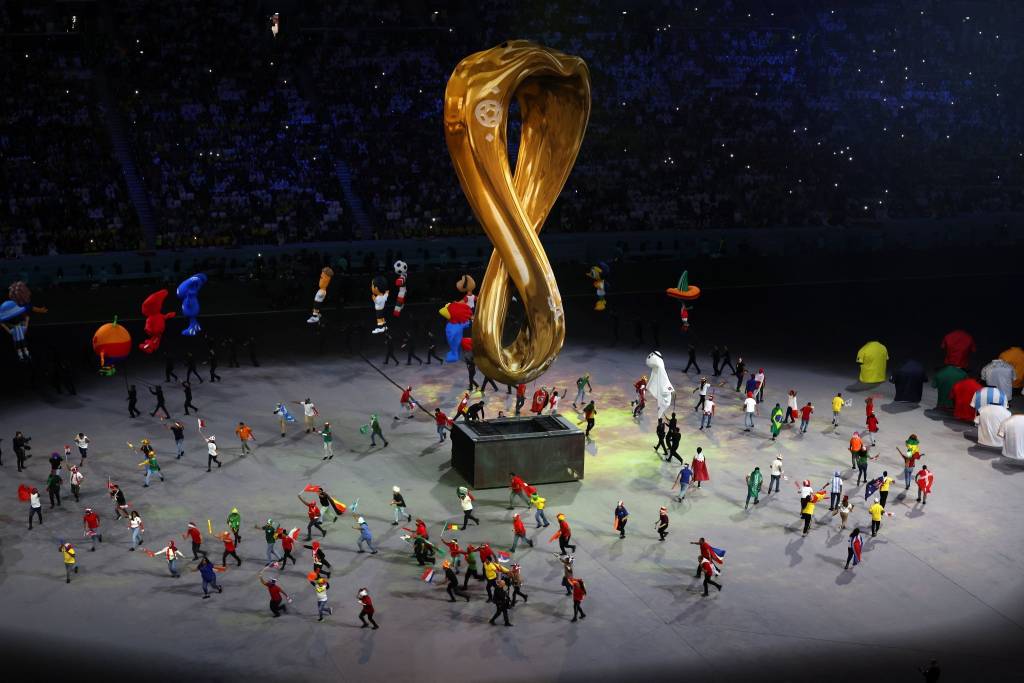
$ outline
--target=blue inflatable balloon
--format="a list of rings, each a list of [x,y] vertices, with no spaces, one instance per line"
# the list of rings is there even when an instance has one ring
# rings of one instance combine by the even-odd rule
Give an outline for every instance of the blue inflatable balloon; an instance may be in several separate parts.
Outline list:
[[[28,312],[28,307],[19,305],[14,300],[5,300],[0,306],[0,322],[8,322],[20,318]]]
[[[196,336],[202,329],[198,321],[200,309],[198,294],[207,281],[207,276],[201,272],[184,280],[177,288],[176,293],[181,302],[182,315],[188,320],[188,325],[181,333],[185,336]]]

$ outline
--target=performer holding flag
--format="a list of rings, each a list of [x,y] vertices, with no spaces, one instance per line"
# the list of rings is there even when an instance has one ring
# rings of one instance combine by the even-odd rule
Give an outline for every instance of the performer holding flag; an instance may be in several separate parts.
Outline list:
[[[863,541],[860,535],[860,531],[859,527],[855,527],[852,531],[849,537],[849,543],[847,559],[843,570],[849,569],[851,561],[852,560],[855,567],[861,562],[862,554]]]

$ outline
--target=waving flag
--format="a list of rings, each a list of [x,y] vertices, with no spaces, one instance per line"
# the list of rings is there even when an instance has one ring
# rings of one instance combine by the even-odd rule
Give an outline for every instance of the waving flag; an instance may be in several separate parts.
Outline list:
[[[434,568],[427,568],[421,576],[421,580],[428,583],[432,583],[432,581],[434,574]]]
[[[879,477],[867,483],[865,491],[865,500],[869,499],[880,487],[884,481],[884,477]]]
[[[449,531],[455,531],[459,530],[459,525],[455,523],[449,523],[445,524],[444,530]]]
[[[863,542],[859,534],[852,540],[852,549],[854,553],[853,563],[855,566],[860,563],[861,559],[862,550]]]
[[[24,484],[20,484],[18,488],[18,499],[23,502],[29,501],[31,495],[31,491],[30,487]]]
[[[499,551],[495,554],[497,558],[500,563],[505,563],[510,562],[511,558],[510,554],[504,551]]]
[[[724,557],[726,553],[726,550],[712,546],[710,546],[713,552],[721,558],[725,558]]]
[[[203,430],[206,426],[205,420],[201,418],[197,418],[198,430]]]
[[[308,484],[304,487],[303,492],[310,492],[317,493],[320,491],[320,487],[318,485]]]

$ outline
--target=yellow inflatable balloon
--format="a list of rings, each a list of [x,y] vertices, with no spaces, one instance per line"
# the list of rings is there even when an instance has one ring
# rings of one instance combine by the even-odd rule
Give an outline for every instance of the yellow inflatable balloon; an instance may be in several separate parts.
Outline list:
[[[583,60],[522,40],[505,43],[461,60],[450,78],[445,92],[444,127],[447,145],[463,190],[475,214],[494,247],[478,296],[473,331],[473,351],[476,364],[487,377],[509,384],[533,381],[549,367],[563,346],[565,331],[564,311],[557,283],[538,235],[573,166],[585,132],[591,105],[589,71]],[[501,341],[510,299],[510,278],[525,308],[525,323],[514,341],[507,348]],[[518,103],[523,126],[514,176],[511,172],[507,148],[508,111],[514,97]]]

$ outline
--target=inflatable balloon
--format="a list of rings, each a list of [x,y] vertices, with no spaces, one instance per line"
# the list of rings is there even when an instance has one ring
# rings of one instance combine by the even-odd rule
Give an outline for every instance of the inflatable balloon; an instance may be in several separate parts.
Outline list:
[[[881,343],[877,341],[869,341],[857,351],[856,362],[860,365],[859,382],[866,384],[878,383],[886,381],[887,375],[887,363],[889,359],[887,348]]]
[[[956,329],[948,333],[943,338],[940,345],[945,354],[944,365],[957,367],[965,369],[969,366],[971,354],[976,350],[975,342],[970,334],[960,329]]]
[[[330,267],[324,267],[321,272],[318,284],[318,289],[314,297],[314,304],[311,315],[306,322],[310,324],[315,324],[320,322],[321,316],[319,305],[324,302],[327,293],[327,289],[333,277],[334,273]]]
[[[32,306],[31,301],[31,291],[25,282],[21,281],[15,281],[9,287],[9,298],[19,305],[27,307],[33,313],[47,313],[47,308]]]
[[[130,354],[132,343],[131,337],[126,328],[118,323],[115,315],[113,322],[104,324],[97,329],[92,338],[92,344],[94,351],[100,358],[100,374],[109,376],[115,373],[114,364],[123,360]]]
[[[159,348],[166,325],[165,320],[176,317],[176,312],[161,312],[164,302],[169,293],[167,289],[163,289],[149,295],[143,302],[141,308],[145,321],[144,331],[148,335],[148,339],[137,346],[146,354],[151,354]]]
[[[683,332],[689,331],[689,309],[686,305],[686,301],[692,301],[699,298],[701,291],[699,287],[689,284],[688,279],[688,271],[684,271],[680,277],[676,287],[668,288],[665,293],[670,297],[681,301],[680,318]]]
[[[404,307],[407,293],[408,270],[408,266],[404,261],[398,260],[392,266],[397,277],[394,283],[398,290],[392,315],[396,318],[400,317],[402,311]]]
[[[27,362],[31,360],[26,338],[31,313],[46,313],[47,309],[43,307],[32,307],[31,302],[31,292],[26,283],[22,281],[15,281],[9,287],[8,293],[9,299],[0,305],[0,326],[11,336],[14,347],[20,361]]]
[[[460,301],[450,303],[439,310],[439,314],[448,321],[445,332],[450,351],[444,359],[448,362],[454,362],[459,360],[461,350],[472,350],[472,338],[464,337],[464,330],[471,325],[473,310],[465,303]]]
[[[464,295],[461,302],[467,305],[471,310],[475,312],[476,298],[474,292],[476,285],[474,278],[468,274],[464,274],[456,284],[457,290]]]
[[[376,316],[376,325],[372,332],[374,334],[378,334],[386,332],[387,328],[384,311],[387,301],[389,293],[387,281],[383,276],[376,276],[371,282],[371,299],[374,305]]]
[[[595,311],[603,311],[606,307],[606,301],[605,297],[606,291],[606,283],[605,279],[609,271],[608,265],[603,261],[591,267],[586,276],[591,279],[597,298],[594,308]]]
[[[658,418],[663,417],[670,408],[675,390],[671,383],[664,365],[662,354],[655,350],[647,356],[645,363],[650,370],[646,390],[648,394],[656,399],[658,406]]]
[[[189,324],[182,332],[182,336],[196,336],[202,329],[198,321],[200,306],[198,295],[200,290],[207,283],[207,276],[201,272],[191,276],[178,285],[176,292],[177,296],[181,301],[182,315],[188,319]]]
[[[18,305],[14,300],[8,300],[0,304],[0,326],[10,335],[19,360],[26,362],[31,360],[27,346],[26,339],[29,319],[27,306]]]

